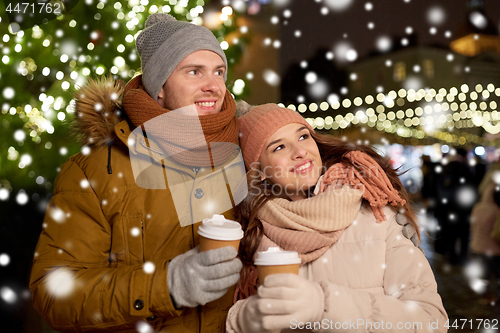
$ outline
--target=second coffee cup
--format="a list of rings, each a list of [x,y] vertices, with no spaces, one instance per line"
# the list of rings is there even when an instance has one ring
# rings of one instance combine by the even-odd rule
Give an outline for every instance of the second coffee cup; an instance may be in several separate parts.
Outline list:
[[[238,251],[240,241],[243,236],[243,232],[240,224],[234,221],[228,220],[222,215],[215,214],[212,218],[208,218],[203,220],[201,225],[198,230],[198,233],[200,237],[200,251],[202,252],[227,246],[233,246]]]
[[[259,284],[263,284],[265,277],[272,274],[287,273],[298,274],[301,261],[297,252],[291,251],[283,251],[278,248],[280,247],[271,247],[266,251],[262,252],[258,252],[254,263],[257,267],[259,277],[258,278]]]

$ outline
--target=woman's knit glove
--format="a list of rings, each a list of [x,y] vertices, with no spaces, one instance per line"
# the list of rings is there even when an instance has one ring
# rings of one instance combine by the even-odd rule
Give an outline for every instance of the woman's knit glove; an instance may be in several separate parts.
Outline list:
[[[247,317],[246,324],[240,321],[240,326],[244,325],[247,329],[251,327],[256,328],[261,327],[263,331],[272,331],[290,328],[293,323],[319,322],[322,318],[325,306],[324,295],[323,291],[319,284],[294,274],[274,274],[266,277],[263,285],[258,288],[258,296],[253,299],[246,309],[254,315],[249,313],[241,315]],[[243,332],[257,332],[259,330],[249,330]],[[251,323],[252,318],[258,323]]]
[[[176,308],[187,307],[195,307],[199,305],[204,305],[221,297],[228,291],[228,288],[236,284],[240,277],[239,273],[242,267],[241,261],[237,258],[237,252],[234,247],[230,246],[199,253],[199,246],[174,258],[168,265],[167,279],[170,295]]]
[[[263,320],[265,315],[261,312],[259,308],[259,304],[261,300],[258,295],[254,295],[241,302],[244,302],[238,313],[238,321],[239,331],[242,333],[267,333],[270,331],[263,329]]]

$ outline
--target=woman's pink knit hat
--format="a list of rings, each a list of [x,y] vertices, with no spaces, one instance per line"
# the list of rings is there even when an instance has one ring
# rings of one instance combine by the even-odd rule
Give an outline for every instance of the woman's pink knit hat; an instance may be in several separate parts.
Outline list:
[[[297,123],[305,125],[312,132],[314,131],[310,124],[298,113],[290,109],[284,108],[274,104],[266,104],[253,107],[242,116],[239,119],[240,141],[240,145],[247,170],[250,170],[253,163],[258,161],[264,145],[271,135],[284,126],[293,123]]]

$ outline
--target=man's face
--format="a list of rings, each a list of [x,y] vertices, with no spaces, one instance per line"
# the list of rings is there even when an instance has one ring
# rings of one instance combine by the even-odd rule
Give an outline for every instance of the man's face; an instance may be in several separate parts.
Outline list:
[[[221,57],[217,54],[211,51],[205,50],[201,50],[193,53],[180,62],[161,89],[159,94],[157,103],[161,106],[169,110],[173,110],[190,105],[195,104],[199,116],[218,113],[221,109],[226,91],[224,79],[224,74],[226,67]]]

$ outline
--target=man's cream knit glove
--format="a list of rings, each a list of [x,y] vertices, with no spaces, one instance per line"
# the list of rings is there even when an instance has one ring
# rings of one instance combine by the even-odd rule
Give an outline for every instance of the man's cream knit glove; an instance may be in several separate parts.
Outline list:
[[[246,310],[254,313],[254,319],[257,323],[248,321],[251,319],[250,315],[244,324],[241,320],[240,325],[245,327],[243,332],[258,332],[250,328],[264,328],[260,331],[271,331],[289,328],[294,324],[312,322],[320,322],[323,316],[324,308],[324,294],[322,289],[319,284],[294,274],[275,274],[267,276],[263,285],[258,288],[258,297],[250,300]]]
[[[240,259],[236,258],[237,252],[234,247],[229,246],[199,253],[199,246],[187,252],[174,258],[168,265],[167,279],[170,295],[176,308],[187,307],[195,307],[198,305],[202,305],[220,298],[227,292],[229,287],[235,285],[240,277],[240,272],[242,265]]]

